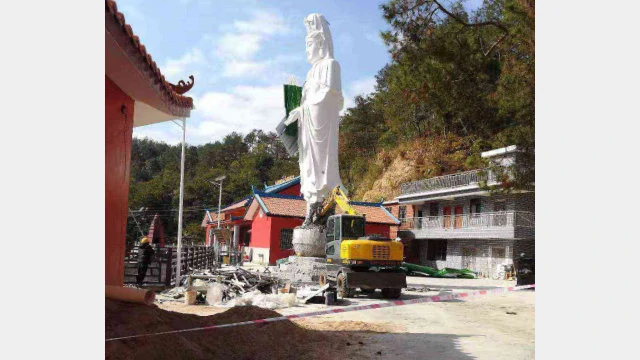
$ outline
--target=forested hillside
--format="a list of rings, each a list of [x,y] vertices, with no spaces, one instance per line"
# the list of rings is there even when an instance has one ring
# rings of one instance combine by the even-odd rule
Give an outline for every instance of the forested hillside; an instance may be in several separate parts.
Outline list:
[[[259,130],[255,130],[244,136],[237,133],[228,134],[223,140],[198,146],[187,146],[185,158],[184,219],[184,236],[187,241],[203,241],[204,232],[200,227],[205,208],[217,208],[219,187],[208,182],[223,174],[227,176],[223,183],[222,204],[228,204],[250,194],[252,185],[261,188],[265,184],[298,172],[297,158],[290,158],[274,133],[266,134]],[[135,221],[139,222],[143,232],[146,232],[154,214],[159,213],[166,226],[168,236],[176,238],[179,196],[181,145],[172,146],[151,140],[133,138],[129,206],[136,218],[130,215],[128,223],[128,241],[133,241],[141,236]]]
[[[534,31],[534,1],[516,0],[486,1],[475,14],[467,14],[460,3],[445,6],[441,1],[399,0],[382,5],[382,13],[393,29],[382,34],[393,60],[378,73],[376,91],[365,98],[355,98],[355,107],[347,110],[340,128],[341,166],[343,179],[349,184],[352,194],[370,201],[397,195],[399,183],[483,166],[478,155],[482,151],[515,144],[525,151],[524,165],[512,185],[521,187],[534,179],[535,42]],[[388,169],[394,174],[384,176]]]
[[[525,151],[524,164],[511,185],[516,188],[534,180],[535,70],[534,1],[518,0],[485,1],[482,7],[472,14],[466,13],[460,3],[451,4],[438,1],[397,0],[381,5],[381,13],[391,26],[391,30],[382,34],[393,60],[377,73],[375,92],[365,97],[357,97],[353,108],[347,109],[341,123],[339,139],[341,177],[354,200],[378,201],[396,196],[403,182],[485,166],[479,156],[481,151],[515,144]],[[217,208],[218,188],[206,181],[221,175],[227,175],[223,188],[223,205],[250,194],[251,186],[261,187],[285,176],[298,174],[297,158],[289,158],[274,134],[254,131],[249,134],[230,134],[221,141],[187,148],[185,182],[185,239],[203,241],[204,233],[199,227],[204,207]],[[134,210],[147,209],[134,213],[145,232],[154,213],[160,213],[167,226],[168,235],[175,240],[178,205],[180,146],[171,146],[149,140],[134,139],[131,172],[130,208]],[[135,222],[129,217],[128,241],[140,236]]]

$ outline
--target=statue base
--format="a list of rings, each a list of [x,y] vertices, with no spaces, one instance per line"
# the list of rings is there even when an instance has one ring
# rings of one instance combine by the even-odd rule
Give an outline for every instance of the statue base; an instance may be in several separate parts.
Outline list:
[[[285,278],[295,284],[318,284],[320,274],[326,272],[327,265],[324,257],[306,257],[290,256],[283,271],[282,271]]]
[[[293,231],[292,245],[296,255],[300,257],[318,257],[325,258],[326,228],[323,226],[311,225],[304,227],[296,227]]]

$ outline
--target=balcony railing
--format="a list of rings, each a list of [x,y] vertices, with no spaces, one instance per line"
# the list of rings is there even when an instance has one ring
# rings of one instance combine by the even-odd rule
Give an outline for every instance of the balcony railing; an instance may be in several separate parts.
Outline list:
[[[516,226],[524,228],[535,228],[535,214],[530,212],[516,211],[501,211],[499,212],[489,212],[468,214],[420,217],[399,219],[401,220],[400,230],[448,230],[452,231],[469,229],[482,230],[480,229],[511,228]]]
[[[481,169],[448,175],[430,178],[407,183],[401,185],[401,194],[404,195],[442,189],[446,189],[459,187],[478,184],[483,181],[486,182],[491,183],[495,182],[495,177],[492,172],[487,169]]]

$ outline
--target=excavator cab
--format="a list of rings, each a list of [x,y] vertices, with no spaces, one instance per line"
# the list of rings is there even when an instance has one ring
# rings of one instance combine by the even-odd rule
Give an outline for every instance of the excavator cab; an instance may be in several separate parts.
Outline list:
[[[343,239],[357,239],[365,235],[365,220],[364,216],[340,214],[329,216],[327,220],[326,237],[326,255],[329,262],[339,264],[340,262],[340,246]]]
[[[403,258],[403,245],[388,238],[373,236],[365,236],[365,216],[355,215],[339,214],[330,216],[327,221],[326,238],[326,256],[328,262],[353,267],[360,267],[367,268],[373,266],[399,266]]]

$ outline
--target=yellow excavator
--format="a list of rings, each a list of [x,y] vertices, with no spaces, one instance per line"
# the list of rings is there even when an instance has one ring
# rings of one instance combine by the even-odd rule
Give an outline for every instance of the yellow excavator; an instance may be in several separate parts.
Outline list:
[[[320,222],[326,224],[326,251],[327,271],[320,275],[320,285],[324,285],[328,282],[334,284],[337,289],[337,295],[344,298],[352,297],[358,287],[363,294],[372,294],[377,289],[381,289],[383,298],[396,299],[401,296],[401,289],[406,287],[406,274],[399,267],[403,260],[403,244],[377,235],[365,236],[365,216],[361,215],[349,204],[349,199],[338,185],[323,203],[319,213]],[[330,215],[335,211],[336,206],[340,207],[343,213]]]

